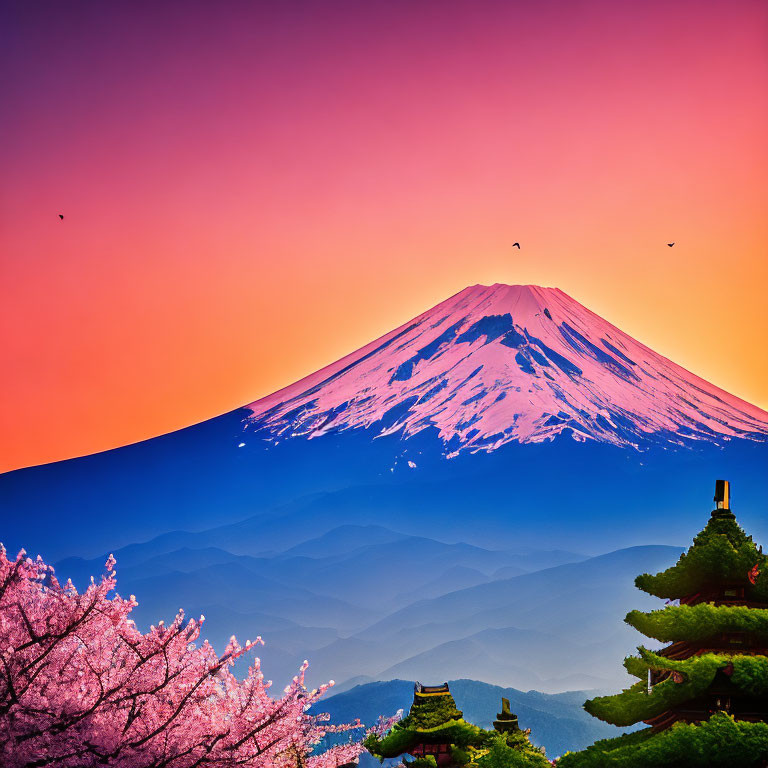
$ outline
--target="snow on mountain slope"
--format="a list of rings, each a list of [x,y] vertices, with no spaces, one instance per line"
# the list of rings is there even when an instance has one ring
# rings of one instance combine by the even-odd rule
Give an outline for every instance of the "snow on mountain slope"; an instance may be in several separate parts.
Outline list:
[[[649,442],[682,444],[687,440],[721,441],[737,437],[763,441],[768,435],[768,413],[714,386],[658,354],[590,311],[557,288],[498,285],[469,287],[374,342],[290,386],[247,406],[253,413],[247,428],[272,441],[301,436],[314,438],[330,432],[372,427],[377,437],[400,432],[405,439],[434,426],[451,457],[461,450],[491,451],[508,442],[542,442],[564,433],[579,441],[588,440],[637,447]]]

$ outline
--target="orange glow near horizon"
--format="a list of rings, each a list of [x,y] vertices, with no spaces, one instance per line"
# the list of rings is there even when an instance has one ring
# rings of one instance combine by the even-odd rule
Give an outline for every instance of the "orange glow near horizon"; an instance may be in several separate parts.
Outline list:
[[[768,42],[768,7],[758,2],[545,2],[536,3],[306,3],[301,10],[246,3],[166,5],[113,4],[74,11],[55,3],[17,4],[2,26],[13,31],[0,59],[11,76],[2,87],[5,116],[0,194],[0,471],[103,450],[186,426],[253,401],[356,349],[470,284],[502,282],[557,286],[640,341],[728,391],[768,409]]]

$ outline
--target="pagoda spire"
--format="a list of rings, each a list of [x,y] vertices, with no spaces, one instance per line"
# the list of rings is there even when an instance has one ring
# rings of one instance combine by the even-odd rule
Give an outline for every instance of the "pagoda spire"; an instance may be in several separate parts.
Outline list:
[[[715,508],[710,515],[716,519],[730,519],[735,520],[735,516],[730,509],[730,481],[721,479],[716,480],[714,500],[715,504]]]
[[[502,711],[496,715],[497,717],[493,724],[495,730],[502,733],[513,732],[520,730],[517,716],[510,711],[510,701],[506,698],[502,697]]]

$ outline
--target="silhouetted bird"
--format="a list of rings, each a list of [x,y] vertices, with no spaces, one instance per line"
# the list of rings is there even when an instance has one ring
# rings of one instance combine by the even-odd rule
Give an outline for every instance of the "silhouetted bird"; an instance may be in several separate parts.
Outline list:
[[[667,243],[668,247],[672,247],[676,244],[673,242],[671,243]]]
[[[512,247],[518,247],[516,248],[520,249],[520,244],[517,242],[515,242]]]
[[[64,215],[63,214],[59,214],[59,218],[62,220],[64,219]]]

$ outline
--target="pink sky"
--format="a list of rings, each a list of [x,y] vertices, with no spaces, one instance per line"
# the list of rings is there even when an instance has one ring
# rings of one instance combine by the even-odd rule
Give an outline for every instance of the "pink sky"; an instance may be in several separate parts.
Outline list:
[[[764,297],[768,278],[768,85],[768,7],[759,2],[409,3],[197,4],[116,3],[78,6],[17,2],[3,7],[4,120],[0,206],[0,361],[4,372],[0,402],[0,470],[83,454],[169,431],[251,402],[372,340],[469,284],[503,282],[558,286],[639,340],[721,387],[763,407],[768,407],[768,311]]]

